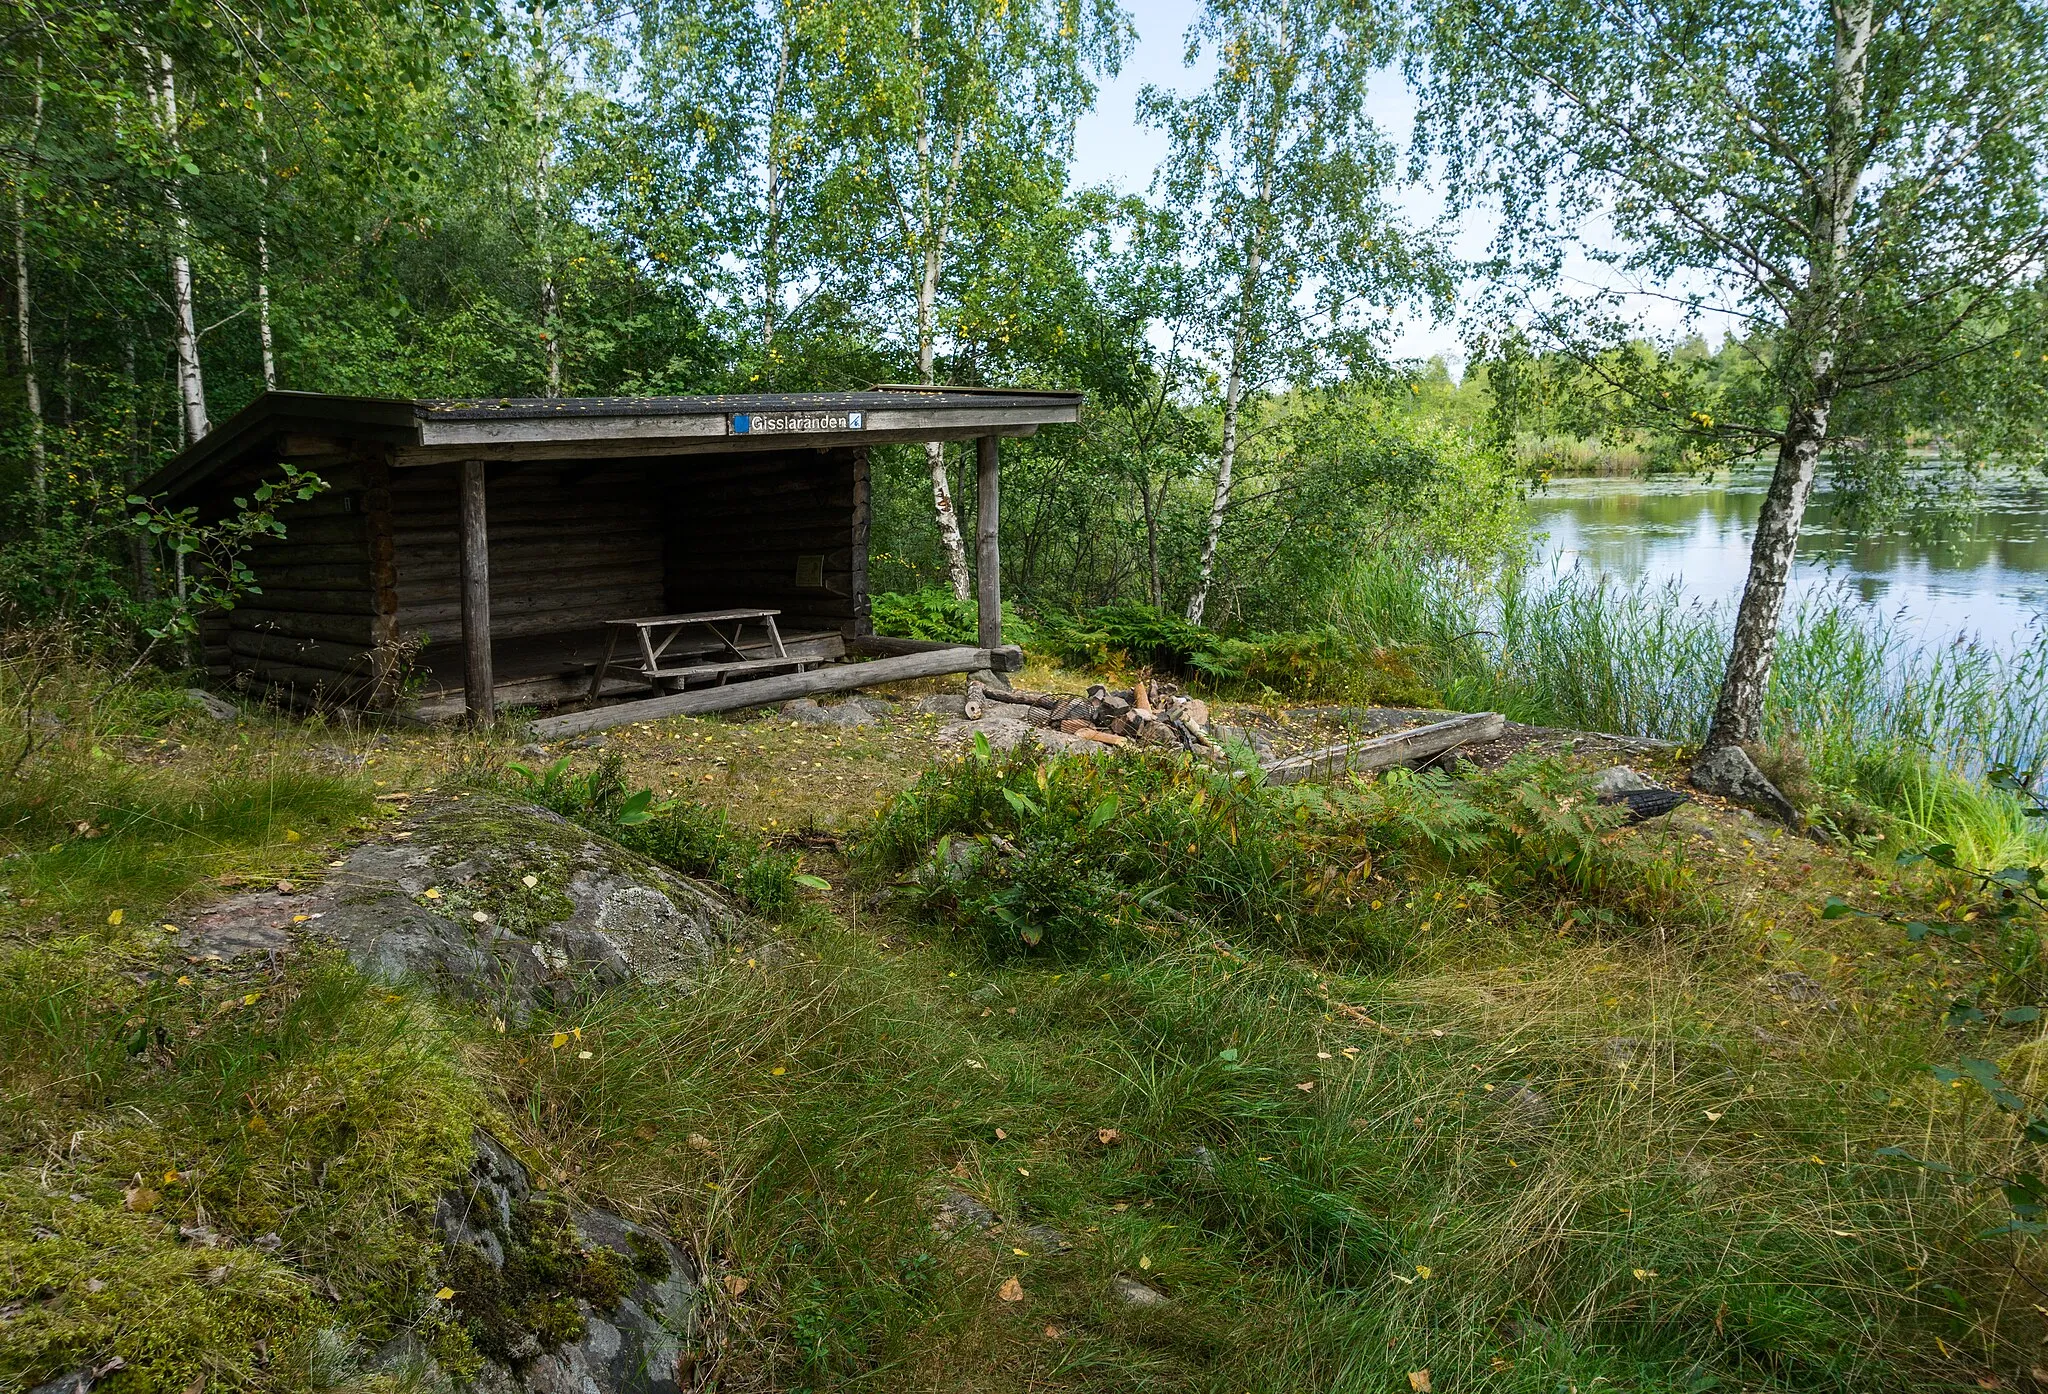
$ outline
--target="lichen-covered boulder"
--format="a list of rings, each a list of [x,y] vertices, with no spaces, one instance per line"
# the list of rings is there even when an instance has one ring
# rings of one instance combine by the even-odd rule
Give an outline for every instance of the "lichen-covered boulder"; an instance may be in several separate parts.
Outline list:
[[[716,893],[538,807],[490,793],[471,793],[422,807],[404,826],[354,850],[324,884],[307,892],[265,891],[223,902],[192,920],[181,937],[187,953],[233,958],[257,952],[279,953],[307,934],[338,943],[359,966],[382,977],[422,980],[520,1019],[537,1006],[563,1006],[592,992],[627,982],[683,982],[743,926],[743,919]]]
[[[526,1168],[492,1136],[478,1132],[476,1161],[465,1183],[442,1198],[435,1215],[446,1244],[445,1275],[454,1317],[483,1364],[467,1384],[477,1394],[678,1394],[689,1386],[698,1355],[697,1307],[703,1283],[695,1262],[661,1234],[606,1211],[581,1207],[537,1191]]]

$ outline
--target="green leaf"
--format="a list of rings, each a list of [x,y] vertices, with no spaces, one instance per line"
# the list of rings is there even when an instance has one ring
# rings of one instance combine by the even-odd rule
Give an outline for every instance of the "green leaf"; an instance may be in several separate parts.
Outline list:
[[[1822,911],[1822,919],[1833,920],[1852,915],[1859,915],[1864,913],[1840,897],[1831,895],[1827,899]]]
[[[831,887],[830,883],[823,878],[807,873],[798,873],[792,878],[797,884],[813,890],[822,891],[829,891]]]
[[[973,738],[973,750],[977,759],[983,762],[989,761],[992,757],[992,749],[984,732],[976,731]]]
[[[652,816],[650,809],[654,796],[652,789],[643,789],[626,798],[614,816],[614,821],[622,826],[632,826],[647,822]]]
[[[2005,1009],[2000,1015],[1999,1024],[2007,1026],[2013,1026],[2029,1024],[2039,1021],[2041,1014],[2040,1008],[2033,1006],[2019,1006]]]
[[[1085,821],[1085,826],[1088,831],[1098,830],[1112,819],[1118,811],[1119,803],[1115,795],[1109,795],[1092,807]]]
[[[1027,797],[1006,788],[1001,791],[1006,801],[1019,817],[1038,817],[1041,813],[1040,806]]]

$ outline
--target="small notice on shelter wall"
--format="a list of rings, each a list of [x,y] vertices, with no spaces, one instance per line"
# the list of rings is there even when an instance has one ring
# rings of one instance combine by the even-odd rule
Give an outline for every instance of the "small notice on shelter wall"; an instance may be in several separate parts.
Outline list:
[[[824,565],[825,559],[823,555],[798,555],[797,562],[795,584],[798,588],[824,588]]]
[[[736,413],[729,418],[730,434],[763,435],[858,431],[864,429],[864,413],[860,411],[835,412],[786,412]]]

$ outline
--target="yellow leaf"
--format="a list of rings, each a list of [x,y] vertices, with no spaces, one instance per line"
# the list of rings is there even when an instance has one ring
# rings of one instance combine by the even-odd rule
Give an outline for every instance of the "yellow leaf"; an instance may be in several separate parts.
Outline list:
[[[1025,1296],[1025,1292],[1017,1278],[1013,1276],[1006,1279],[998,1289],[998,1297],[1005,1302],[1015,1302],[1022,1301]]]
[[[439,889],[430,887],[423,892],[423,898],[431,900],[437,900],[442,897]]]
[[[444,1286],[436,1292],[435,1297],[437,1300],[446,1301],[452,1299],[456,1294],[454,1289]]]
[[[1140,1255],[1139,1266],[1142,1270],[1149,1270],[1152,1265],[1149,1256]]]
[[[1634,1278],[1640,1281],[1646,1281],[1659,1275],[1656,1270],[1642,1268],[1632,1269]]]
[[[244,1005],[252,1005],[258,1001],[262,994],[259,992],[250,992],[243,997],[242,1001]]]
[[[1418,1277],[1425,1279],[1430,1279],[1433,1275],[1431,1267],[1424,1265],[1416,1265],[1415,1271]]]
[[[786,1067],[778,1065],[772,1068],[770,1072],[772,1076],[782,1076],[786,1074]]]
[[[569,1038],[566,1032],[554,1032],[550,1041],[550,1049],[560,1049],[568,1043]]]
[[[522,877],[522,884],[526,887],[530,889],[537,886],[537,877],[530,874]]]
[[[1027,1257],[1031,1256],[1029,1251],[1013,1246],[1012,1254],[1022,1257]]]
[[[736,1298],[745,1293],[751,1286],[751,1280],[744,1276],[736,1274],[728,1274],[722,1280],[722,1285],[729,1296]]]
[[[178,985],[185,986],[191,985],[192,979],[187,975],[181,975],[176,981]]]
[[[1408,1372],[1408,1377],[1411,1394],[1432,1394],[1431,1370],[1426,1369]]]
[[[138,1184],[124,1190],[124,1207],[132,1212],[146,1213],[154,1209],[159,1199],[158,1192]]]
[[[265,1119],[260,1115],[252,1115],[247,1125],[247,1130],[253,1133],[267,1131],[268,1125]]]
[[[109,913],[107,924],[118,926],[123,922],[125,911],[118,908]]]
[[[302,841],[302,835],[295,830],[287,829],[284,835],[284,841],[288,843],[296,843]]]
[[[164,1174],[163,1181],[166,1185],[176,1183],[181,1179],[179,1173],[175,1170],[167,1170]]]
[[[1725,1116],[1723,1112],[1710,1111],[1705,1111],[1706,1120],[1710,1122],[1718,1122],[1721,1118]]]

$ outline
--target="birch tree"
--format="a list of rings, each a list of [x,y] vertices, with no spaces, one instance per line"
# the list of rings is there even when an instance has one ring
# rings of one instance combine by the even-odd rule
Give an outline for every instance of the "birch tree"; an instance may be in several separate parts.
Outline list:
[[[1222,428],[1201,561],[1186,616],[1199,624],[1205,614],[1229,510],[1248,404],[1283,374],[1305,383],[1372,342],[1374,326],[1364,315],[1426,288],[1446,290],[1427,247],[1404,231],[1384,195],[1397,178],[1397,152],[1365,112],[1369,80],[1400,51],[1397,16],[1370,0],[1211,0],[1186,37],[1188,66],[1209,54],[1215,65],[1209,87],[1186,100],[1152,87],[1141,96],[1140,117],[1166,132],[1171,145],[1153,186],[1195,235],[1192,257],[1205,291],[1206,349],[1220,379]]]
[[[963,219],[998,220],[1009,212],[1011,188],[1051,161],[1062,165],[1070,153],[1074,123],[1093,101],[1095,75],[1114,73],[1129,42],[1128,22],[1112,0],[915,0],[901,8],[860,0],[843,0],[831,12],[839,71],[820,95],[821,134],[831,143],[834,173],[821,195],[820,215],[842,222],[840,250],[850,263],[872,265],[883,303],[903,320],[919,383],[936,383],[948,305],[957,302],[957,283],[976,272],[953,261]],[[941,444],[926,445],[934,514],[953,592],[964,600],[972,594],[971,576]]]
[[[1505,215],[1500,249],[1526,283],[1551,292],[1567,232],[1605,212],[1617,245],[1584,249],[1636,284],[1741,318],[1767,391],[1733,420],[1690,408],[1665,382],[1637,395],[1646,407],[1667,406],[1692,434],[1774,460],[1704,757],[1759,739],[1788,575],[1823,451],[1853,441],[1857,452],[1902,446],[1908,414],[1887,409],[1904,392],[1959,416],[1994,419],[2014,409],[1990,369],[2040,358],[2042,326],[2033,294],[2048,248],[2042,189],[2048,174],[2048,12],[2026,0],[1716,0],[1445,0],[1431,13],[1421,148],[1441,158],[1461,199],[1492,199]],[[2038,436],[1977,430],[1972,440],[2006,444]]]
[[[140,50],[151,110],[168,167],[163,194],[167,216],[176,371],[185,441],[197,441],[210,430],[199,350],[199,332],[196,321],[194,284],[190,254],[191,227],[178,186],[185,167],[174,62],[170,51],[144,46]]]
[[[46,495],[47,449],[43,411],[33,349],[31,285],[28,250],[27,195],[28,173],[26,161],[13,172],[14,275],[17,318],[17,346],[24,382],[25,404],[29,417],[30,480],[32,497],[40,504]],[[40,138],[43,124],[44,96],[39,59],[31,99],[31,117],[27,143],[32,151]]]

